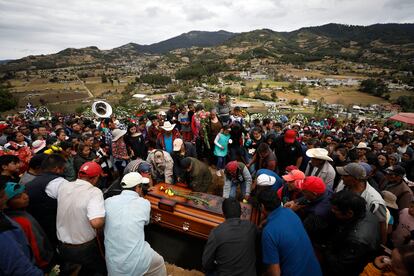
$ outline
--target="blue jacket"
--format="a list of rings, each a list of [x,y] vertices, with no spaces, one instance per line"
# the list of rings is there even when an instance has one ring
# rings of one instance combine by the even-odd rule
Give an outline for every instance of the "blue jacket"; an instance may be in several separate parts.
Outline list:
[[[33,264],[31,251],[29,245],[23,232],[19,227],[19,226],[2,213],[0,211],[0,275],[45,275],[42,271]]]

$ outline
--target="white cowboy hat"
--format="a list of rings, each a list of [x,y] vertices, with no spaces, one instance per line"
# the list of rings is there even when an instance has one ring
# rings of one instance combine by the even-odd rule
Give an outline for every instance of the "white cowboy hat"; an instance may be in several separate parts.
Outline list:
[[[121,137],[125,135],[127,131],[125,130],[118,129],[114,129],[112,132],[112,137],[113,135],[112,141],[114,142],[116,141]]]
[[[164,125],[160,128],[162,128],[166,131],[172,131],[174,128],[176,124],[172,124],[168,121],[166,121],[165,123],[164,121]]]
[[[326,149],[320,148],[311,148],[313,149],[309,149],[306,151],[306,155],[311,158],[319,159],[329,161],[333,161],[333,159],[328,156],[328,152]]]
[[[371,148],[367,146],[367,144],[363,142],[361,142],[357,145],[357,149],[362,149],[371,150]]]

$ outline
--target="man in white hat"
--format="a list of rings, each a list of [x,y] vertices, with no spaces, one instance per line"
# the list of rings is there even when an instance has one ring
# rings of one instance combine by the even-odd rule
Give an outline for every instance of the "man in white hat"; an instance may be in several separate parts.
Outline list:
[[[328,155],[328,150],[321,148],[314,148],[306,151],[306,155],[311,158],[310,162],[309,162],[305,172],[305,176],[315,176],[319,177],[323,180],[327,187],[333,188],[334,181],[336,174],[335,170],[329,162],[334,161]]]
[[[367,152],[371,151],[371,148],[367,146],[368,145],[364,142],[360,142],[356,147],[358,156],[358,160],[362,162],[366,162],[367,161],[366,156]]]
[[[166,269],[163,257],[156,252],[151,247],[145,240],[144,226],[149,224],[150,218],[151,205],[149,201],[143,198],[146,187],[150,179],[141,176],[138,172],[130,172],[123,177],[121,184],[123,191],[118,195],[109,198],[105,200],[106,220],[104,232],[105,236],[105,257],[109,276],[110,275],[166,275]]]
[[[162,127],[161,126],[162,131],[158,134],[156,142],[156,148],[159,149],[166,151],[170,154],[172,154],[173,150],[173,141],[178,138],[180,138],[180,134],[178,130],[174,128],[176,124],[172,124],[168,121],[165,121]]]

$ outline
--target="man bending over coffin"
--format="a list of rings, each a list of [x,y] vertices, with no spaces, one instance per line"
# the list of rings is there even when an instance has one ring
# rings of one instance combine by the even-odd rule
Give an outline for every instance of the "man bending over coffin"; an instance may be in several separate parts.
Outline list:
[[[212,176],[209,167],[205,164],[197,159],[192,157],[186,157],[180,161],[180,165],[183,170],[185,174],[184,177],[188,185],[193,191],[206,193],[212,181]]]

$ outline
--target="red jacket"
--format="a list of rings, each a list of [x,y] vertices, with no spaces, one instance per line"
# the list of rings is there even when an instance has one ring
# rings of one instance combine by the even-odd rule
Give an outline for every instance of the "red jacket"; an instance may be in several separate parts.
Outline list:
[[[161,149],[165,151],[166,150],[164,136],[164,131],[160,131],[162,132],[158,133],[156,140],[156,147],[157,149]],[[181,137],[180,133],[177,129],[173,129],[172,134],[172,141],[173,143],[176,138],[180,138]]]

